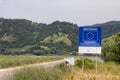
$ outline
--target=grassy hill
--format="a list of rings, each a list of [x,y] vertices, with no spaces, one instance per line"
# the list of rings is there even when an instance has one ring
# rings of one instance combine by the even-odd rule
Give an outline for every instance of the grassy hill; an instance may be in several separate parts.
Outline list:
[[[78,25],[72,23],[66,22],[62,22],[56,21],[50,24],[48,24],[38,23],[23,19],[8,19],[0,18],[0,54],[34,54],[38,55],[47,54],[67,54],[70,52],[77,52],[78,46]],[[112,21],[110,22],[109,22],[101,24],[96,24],[97,26],[101,26],[103,30],[103,38],[105,38],[114,34],[118,32],[120,32],[120,21]]]
[[[67,45],[70,46],[72,45],[72,42],[68,39],[68,35],[63,33],[56,33],[58,34],[54,34],[52,35],[47,37],[42,41],[40,42],[47,43],[57,43],[62,42]]]
[[[100,24],[96,24],[95,26],[101,26],[103,31],[102,36],[103,34],[103,38],[104,38],[108,37],[118,32],[120,32],[120,21],[111,21],[109,22],[108,22]]]

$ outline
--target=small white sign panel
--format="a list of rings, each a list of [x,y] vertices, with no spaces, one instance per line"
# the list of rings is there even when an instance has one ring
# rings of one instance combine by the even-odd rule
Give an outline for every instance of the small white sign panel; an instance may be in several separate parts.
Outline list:
[[[79,53],[96,53],[94,54],[98,53],[96,54],[101,54],[101,47],[79,47]]]
[[[75,60],[73,56],[72,58],[68,58],[66,59],[67,65],[71,66],[75,65]]]

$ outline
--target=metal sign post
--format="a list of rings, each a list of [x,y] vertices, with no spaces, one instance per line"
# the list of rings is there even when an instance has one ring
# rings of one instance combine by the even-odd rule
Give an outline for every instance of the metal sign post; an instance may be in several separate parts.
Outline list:
[[[82,54],[82,73],[84,73],[84,54]]]
[[[97,53],[96,55],[96,76],[98,71],[97,68]]]

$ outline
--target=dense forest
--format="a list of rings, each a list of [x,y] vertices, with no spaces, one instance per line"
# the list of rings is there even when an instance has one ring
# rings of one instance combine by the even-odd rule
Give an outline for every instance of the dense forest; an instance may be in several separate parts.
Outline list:
[[[78,50],[78,25],[73,23],[56,21],[50,24],[46,24],[33,22],[29,20],[21,19],[8,19],[0,18],[0,54],[10,54],[14,55],[27,54],[44,55],[49,54],[67,54],[71,53],[75,54]],[[110,36],[115,33],[120,32],[120,21],[111,21],[106,23],[100,24],[96,24],[93,26],[101,26],[102,28],[103,39]]]

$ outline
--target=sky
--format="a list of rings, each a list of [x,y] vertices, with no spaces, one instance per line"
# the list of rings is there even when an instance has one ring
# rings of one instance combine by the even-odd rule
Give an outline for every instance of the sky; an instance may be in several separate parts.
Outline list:
[[[114,20],[119,21],[120,21],[120,0],[0,0],[0,17],[9,19],[26,19],[31,20],[35,22],[41,23],[45,23],[49,24],[57,20],[61,21],[65,21],[69,22],[74,23],[80,26],[85,25],[90,25],[98,23],[102,23]]]

